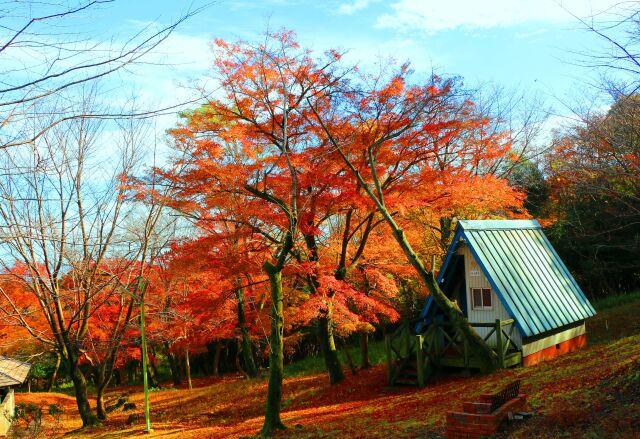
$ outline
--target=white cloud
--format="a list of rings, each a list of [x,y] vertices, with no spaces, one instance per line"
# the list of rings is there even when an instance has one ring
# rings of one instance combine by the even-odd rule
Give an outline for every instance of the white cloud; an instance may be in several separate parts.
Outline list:
[[[422,30],[430,33],[441,31],[457,29],[484,29],[522,24],[529,22],[545,22],[550,23],[565,22],[574,20],[571,14],[583,17],[600,13],[620,3],[620,0],[451,0],[444,2],[440,0],[399,0],[391,5],[394,12],[380,16],[377,23],[379,27],[409,30]]]
[[[516,32],[515,37],[519,39],[524,39],[529,38],[549,32],[547,28],[540,28],[529,32],[523,32],[517,33]]]
[[[360,10],[367,8],[370,4],[370,0],[354,0],[353,2],[341,4],[338,9],[338,13],[346,15],[351,15]]]

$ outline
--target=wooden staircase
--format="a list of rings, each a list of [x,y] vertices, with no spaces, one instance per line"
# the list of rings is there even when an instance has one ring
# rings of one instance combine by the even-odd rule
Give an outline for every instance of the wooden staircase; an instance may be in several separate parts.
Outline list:
[[[419,387],[418,379],[417,360],[414,358],[408,360],[403,367],[398,367],[398,373],[394,381],[393,385],[398,386],[412,386]]]

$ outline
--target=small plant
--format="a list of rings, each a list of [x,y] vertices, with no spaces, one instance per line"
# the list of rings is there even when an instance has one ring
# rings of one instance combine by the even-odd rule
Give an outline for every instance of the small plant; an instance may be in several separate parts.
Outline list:
[[[33,403],[18,403],[15,407],[15,413],[12,419],[12,432],[14,437],[19,437],[34,438],[40,436],[42,425],[42,417],[43,413],[41,407]]]
[[[48,414],[54,418],[54,419],[59,420],[63,412],[62,408],[59,405],[55,404],[49,404],[48,409]]]
[[[61,425],[61,419],[63,412],[62,408],[57,404],[52,403],[47,406],[46,411],[42,407],[32,403],[18,403],[15,407],[15,413],[12,419],[12,437],[27,438],[48,437],[54,432],[59,430]],[[43,422],[45,413],[53,419],[52,423]],[[44,424],[50,424],[45,432]]]

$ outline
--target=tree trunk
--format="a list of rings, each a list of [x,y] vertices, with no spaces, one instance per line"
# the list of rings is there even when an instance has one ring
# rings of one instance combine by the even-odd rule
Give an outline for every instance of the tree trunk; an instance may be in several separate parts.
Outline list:
[[[284,321],[283,308],[283,294],[282,285],[281,268],[274,265],[266,261],[263,267],[269,278],[270,284],[272,305],[270,316],[271,323],[270,342],[269,371],[269,379],[267,392],[266,411],[264,423],[261,431],[261,435],[266,436],[271,436],[275,429],[286,429],[280,418],[282,393],[283,369],[283,325]]]
[[[61,356],[60,354],[56,349],[55,354],[55,358],[56,356],[55,362],[54,369],[48,383],[46,391],[51,392],[55,384],[61,363]]]
[[[106,388],[106,384],[102,384],[97,388],[96,403],[96,410],[98,419],[103,420],[107,420],[107,415],[106,408],[104,402],[104,393]]]
[[[174,354],[169,350],[169,346],[167,342],[165,342],[164,345],[167,357],[169,363],[172,380],[175,386],[179,386],[181,383],[181,378],[178,366],[177,361]]]
[[[348,344],[346,341],[342,340],[342,345],[343,351],[345,355],[347,364],[350,369],[352,373],[352,375],[356,375],[358,371],[357,367],[356,367],[354,362],[350,353]]]
[[[327,312],[325,316],[318,319],[318,335],[320,348],[323,356],[329,377],[330,384],[335,384],[344,380],[344,374],[339,360],[334,338],[333,335],[332,302],[329,302]]]
[[[452,232],[452,219],[448,217],[442,217],[439,219],[440,225],[440,231],[441,233],[440,242],[441,247],[445,252],[448,247],[450,243],[450,240]],[[434,267],[431,267],[431,270],[434,271]]]
[[[107,414],[104,402],[104,393],[107,386],[110,380],[107,377],[108,364],[103,363],[98,366],[96,373],[96,387],[97,391],[96,396],[96,411],[98,419],[102,420],[102,421],[107,419]]]
[[[237,339],[236,342],[235,363],[237,371],[246,378],[249,378],[249,376],[245,371],[242,364],[241,360],[242,352],[241,354],[242,348],[242,341],[239,339]]]
[[[126,365],[127,383],[129,385],[131,385],[135,383],[137,378],[136,374],[137,366],[135,361],[131,361]]]
[[[114,370],[115,363],[118,352],[118,348],[115,348],[104,361],[97,370],[96,373],[97,382],[96,409],[97,415],[100,420],[107,420],[107,415],[106,408],[104,404],[104,394],[110,383]]]
[[[160,388],[160,383],[158,379],[159,374],[155,362],[149,361],[149,357],[147,353],[147,365],[149,374],[149,378],[151,386],[156,388]],[[155,354],[155,348],[151,347],[151,351],[154,355],[154,359],[157,358]]]
[[[241,353],[246,374],[250,377],[253,378],[257,377],[258,373],[253,354],[253,348],[250,334],[246,325],[244,301],[244,288],[236,288],[236,295],[238,303],[237,307],[238,319],[238,325],[241,332],[242,343],[241,344]]]
[[[147,355],[147,370],[149,381],[150,387],[153,388],[158,388],[160,387],[155,366],[150,363],[148,353]]]
[[[70,355],[68,359],[69,372],[74,386],[75,396],[80,416],[82,420],[83,428],[95,425],[98,423],[98,418],[95,416],[90,407],[87,391],[87,387],[86,378],[78,366],[77,359],[74,355]]]
[[[150,348],[151,353],[153,354],[154,360],[153,362],[148,362],[149,366],[152,370],[153,383],[154,382],[155,383],[155,387],[160,387],[159,378],[158,380],[159,374],[156,362],[157,356],[156,349],[155,345],[151,345]]]
[[[472,352],[477,353],[485,366],[485,370],[495,370],[498,365],[497,355],[469,324],[459,307],[447,298],[438,285],[432,271],[428,271],[409,243],[403,231],[396,223],[391,214],[385,206],[382,186],[376,172],[376,163],[371,148],[368,149],[370,170],[375,190],[367,183],[359,171],[339,147],[333,138],[329,135],[329,140],[333,143],[336,149],[371,200],[375,203],[376,207],[393,233],[395,239],[403,251],[408,261],[417,272],[422,282],[426,286],[437,305],[442,309],[453,326],[459,328],[463,335],[469,342]],[[314,111],[324,130],[328,133],[327,129],[318,114]]]
[[[216,377],[220,375],[220,361],[223,348],[224,350],[224,345],[222,341],[217,341],[215,347],[213,363],[213,373]]]
[[[338,357],[333,334],[332,304],[330,299],[327,304],[328,308],[326,314],[318,319],[317,325],[318,329],[318,340],[329,378],[330,384],[336,384],[344,380],[344,374]],[[317,242],[314,235],[304,235],[305,242],[309,253],[309,260],[315,262],[319,261]],[[315,275],[309,275],[308,280],[309,287],[313,295],[317,293],[318,282]]]
[[[396,240],[402,249],[410,263],[418,273],[423,283],[428,289],[436,304],[442,309],[446,316],[453,326],[461,330],[465,338],[469,341],[471,350],[481,357],[485,366],[486,371],[494,370],[498,367],[497,355],[479,335],[469,323],[458,306],[453,302],[449,300],[439,287],[432,272],[427,271],[422,262],[408,242],[404,233],[397,225],[387,210],[383,208],[381,212],[391,229]]]
[[[367,332],[363,332],[360,334],[361,366],[362,369],[369,368],[371,365],[369,357],[369,353],[368,334]]]
[[[187,347],[185,350],[185,368],[187,381],[189,390],[193,389],[192,388],[191,372],[190,359],[189,350]]]
[[[117,368],[119,369],[115,369],[114,372],[115,385],[118,386],[122,385],[122,372],[121,368]]]

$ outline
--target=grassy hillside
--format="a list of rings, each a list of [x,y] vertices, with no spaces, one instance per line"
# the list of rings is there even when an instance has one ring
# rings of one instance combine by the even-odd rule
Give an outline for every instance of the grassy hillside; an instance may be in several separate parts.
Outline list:
[[[521,438],[640,438],[640,294],[596,304],[600,314],[588,322],[589,347],[534,367],[506,370],[492,375],[467,378],[447,378],[425,389],[406,388],[386,389],[386,374],[383,364],[349,377],[344,383],[331,388],[322,372],[303,373],[321,367],[317,359],[289,368],[284,390],[284,421],[290,428],[281,437],[301,438],[322,437],[379,437],[434,438],[443,437],[445,411],[459,409],[463,400],[471,399],[483,392],[491,391],[517,378],[522,379],[524,392],[529,393],[530,411],[536,415],[525,422],[509,426],[510,437]],[[261,427],[266,380],[249,381],[236,377],[196,380],[194,390],[176,389],[153,392],[151,397],[154,432],[151,437],[244,437],[254,435]],[[103,427],[88,431],[71,433],[72,437],[116,438],[142,435],[142,397],[138,388],[120,388],[112,391],[110,397],[113,401],[126,392],[137,407],[132,411],[116,411]],[[43,429],[47,437],[68,433],[79,427],[74,399],[59,393],[17,394],[17,401],[35,403],[45,408],[53,402],[63,408],[62,416],[44,415]]]

